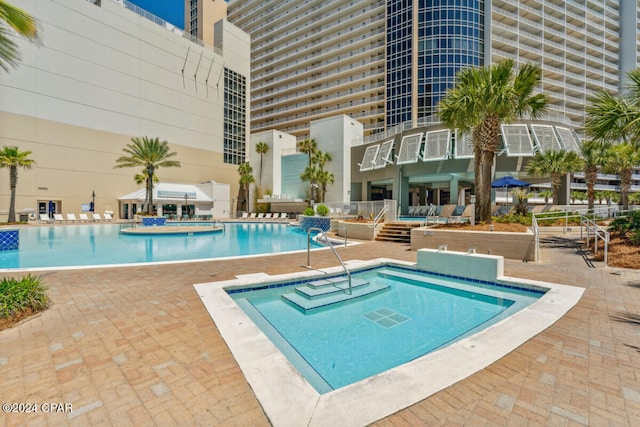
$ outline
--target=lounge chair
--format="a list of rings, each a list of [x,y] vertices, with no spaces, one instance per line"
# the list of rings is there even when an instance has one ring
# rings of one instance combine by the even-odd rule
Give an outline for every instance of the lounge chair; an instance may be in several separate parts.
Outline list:
[[[268,220],[272,219],[272,213],[265,213],[264,218],[264,219],[268,219]]]
[[[93,213],[92,216],[93,221],[95,222],[102,221],[102,219],[100,215],[101,214]]]
[[[74,213],[68,213],[67,216],[67,221],[72,222],[77,222],[78,220]]]
[[[62,214],[54,214],[54,220],[58,222],[64,222],[65,220]]]
[[[264,219],[264,215],[266,214],[263,213],[258,213],[257,215],[257,219]]]
[[[247,212],[243,212],[242,217],[241,215],[241,219],[248,219],[249,215]]]
[[[53,223],[55,221],[51,218],[50,218],[48,214],[44,213],[40,213],[39,216],[39,222]]]
[[[289,213],[284,212],[280,214],[280,219],[284,219],[287,220],[289,219],[288,214]]]
[[[104,216],[104,220],[107,221],[112,221],[114,220],[113,216],[109,213],[105,213]]]
[[[256,217],[256,213],[252,213],[249,215],[249,219],[255,219]]]
[[[82,213],[80,214],[79,215],[79,219],[80,221],[89,222],[89,218],[88,218],[87,214]]]

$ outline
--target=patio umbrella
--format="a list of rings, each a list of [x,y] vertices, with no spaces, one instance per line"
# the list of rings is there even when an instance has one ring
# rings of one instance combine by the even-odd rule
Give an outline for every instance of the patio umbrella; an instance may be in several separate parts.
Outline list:
[[[517,179],[511,176],[505,176],[491,183],[491,188],[504,188],[506,193],[506,188],[527,187],[531,184]]]

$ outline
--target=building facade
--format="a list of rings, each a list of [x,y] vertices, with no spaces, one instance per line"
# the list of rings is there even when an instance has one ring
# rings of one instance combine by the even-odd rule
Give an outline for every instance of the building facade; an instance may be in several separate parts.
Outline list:
[[[468,181],[473,169],[472,161],[458,162],[448,176],[435,176],[459,160],[468,159],[464,141],[455,142],[455,132],[449,134],[449,152],[439,160],[427,153],[438,148],[431,145],[443,129],[438,123],[437,106],[449,87],[453,86],[457,72],[464,67],[489,65],[506,58],[514,59],[517,64],[532,63],[540,65],[544,74],[539,90],[548,96],[548,114],[535,130],[527,123],[520,123],[503,136],[504,147],[501,155],[521,160],[500,162],[496,174],[511,174],[523,177],[527,158],[555,144],[560,149],[576,149],[574,142],[584,123],[586,105],[590,96],[602,89],[616,95],[623,90],[625,73],[638,66],[639,3],[634,0],[523,0],[516,2],[493,0],[424,1],[420,0],[355,0],[351,2],[328,2],[231,0],[228,9],[228,19],[252,35],[252,133],[276,129],[303,139],[309,137],[310,121],[343,113],[364,124],[364,139],[353,142],[352,195],[360,194],[363,199],[373,198],[375,194],[412,199],[406,193],[426,194],[431,189],[439,188],[437,200],[464,200],[448,182],[454,172]],[[374,146],[389,148],[388,157],[374,169],[362,169],[360,159],[366,163],[364,152]],[[408,145],[416,154],[411,161],[397,164],[403,138],[423,134]]]
[[[95,193],[95,211],[114,211],[127,218],[133,211],[124,212],[117,199],[139,187],[132,178],[138,171],[131,169],[114,169],[116,159],[125,153],[121,150],[135,137],[147,137],[167,140],[182,166],[178,168],[161,168],[156,172],[160,181],[187,184],[197,184],[209,181],[230,184],[232,194],[238,190],[237,165],[245,161],[249,132],[249,35],[223,19],[211,24],[216,38],[212,46],[194,42],[181,31],[132,7],[113,0],[90,1],[82,0],[25,0],[19,5],[40,21],[43,42],[41,47],[17,39],[23,58],[19,67],[0,75],[0,144],[31,151],[36,164],[32,169],[20,172],[16,204],[18,211],[50,212],[52,206],[56,212],[78,212]],[[10,188],[0,185],[0,218],[8,209]],[[230,201],[226,201],[225,213],[231,214]],[[3,182],[8,182],[8,173],[2,170]]]

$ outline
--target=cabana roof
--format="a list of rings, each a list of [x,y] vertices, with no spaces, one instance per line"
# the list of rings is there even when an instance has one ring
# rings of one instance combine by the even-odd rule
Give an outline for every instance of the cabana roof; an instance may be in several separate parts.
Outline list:
[[[153,198],[154,202],[164,202],[185,203],[185,194],[188,202],[213,203],[213,199],[207,195],[195,185],[191,184],[159,183],[153,187]],[[146,188],[141,188],[118,198],[118,200],[125,201],[135,200],[141,202],[146,202]]]

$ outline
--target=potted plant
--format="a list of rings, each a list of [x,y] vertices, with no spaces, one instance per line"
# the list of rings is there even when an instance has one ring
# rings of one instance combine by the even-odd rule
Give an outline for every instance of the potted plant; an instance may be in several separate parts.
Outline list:
[[[319,204],[316,208],[310,207],[306,208],[303,214],[300,218],[299,228],[306,232],[311,228],[319,228],[325,232],[327,232],[330,228],[329,208],[323,204]]]

